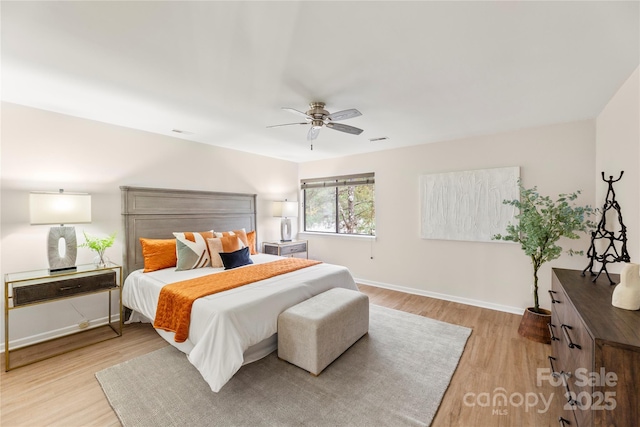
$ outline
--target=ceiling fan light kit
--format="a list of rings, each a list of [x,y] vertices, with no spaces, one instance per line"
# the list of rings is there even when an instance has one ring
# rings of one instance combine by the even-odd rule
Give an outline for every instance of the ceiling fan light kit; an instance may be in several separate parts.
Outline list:
[[[356,109],[349,109],[340,111],[333,113],[329,113],[325,108],[325,102],[311,102],[309,105],[310,109],[306,112],[302,112],[296,109],[283,107],[282,109],[304,117],[306,121],[302,123],[291,123],[268,126],[268,128],[293,125],[306,125],[310,124],[311,126],[307,134],[307,141],[314,141],[318,136],[320,129],[324,126],[331,129],[355,135],[361,134],[364,130],[351,126],[334,122],[357,117],[363,115]],[[313,144],[311,148],[313,151]]]

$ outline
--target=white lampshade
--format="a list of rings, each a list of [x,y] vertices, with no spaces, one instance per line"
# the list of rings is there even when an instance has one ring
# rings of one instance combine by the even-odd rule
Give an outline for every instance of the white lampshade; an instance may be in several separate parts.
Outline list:
[[[284,218],[289,217],[297,217],[298,213],[298,202],[284,201],[279,201],[273,202],[273,217],[282,217]]]
[[[84,193],[68,193],[60,192],[56,193],[38,192],[32,192],[30,195],[30,222],[32,225],[45,224],[66,224],[91,223],[91,195]]]

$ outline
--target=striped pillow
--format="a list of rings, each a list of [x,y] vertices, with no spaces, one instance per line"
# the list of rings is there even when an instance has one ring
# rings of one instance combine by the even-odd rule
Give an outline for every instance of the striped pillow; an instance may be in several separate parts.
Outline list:
[[[220,253],[227,253],[234,252],[245,247],[244,245],[237,235],[230,235],[217,238],[208,238],[207,243],[210,255],[211,262],[211,266],[215,268],[219,268],[223,267],[223,262]]]
[[[206,238],[213,238],[213,230],[204,232],[174,232],[173,234],[176,238],[176,246],[177,260],[176,271],[187,270],[210,266],[210,257],[207,245]]]

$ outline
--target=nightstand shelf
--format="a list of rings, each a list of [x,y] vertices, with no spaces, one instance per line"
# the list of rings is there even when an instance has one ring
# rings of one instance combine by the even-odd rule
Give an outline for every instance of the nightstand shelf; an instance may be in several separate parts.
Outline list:
[[[53,275],[47,270],[40,270],[5,274],[5,371],[30,364],[80,348],[122,335],[122,266],[112,264],[103,268],[98,268],[92,264],[78,266],[77,270]],[[57,301],[100,293],[108,293],[108,312],[107,323],[87,327],[67,335],[12,349],[10,347],[10,312],[27,307],[33,307]],[[118,300],[119,314],[117,322],[112,322],[112,292],[116,293]],[[21,361],[17,364],[11,365],[11,355],[17,355]],[[68,337],[79,334],[83,334],[77,340],[77,345],[73,346],[73,340]],[[95,338],[87,340],[87,337]],[[50,342],[54,344],[44,344]]]
[[[308,240],[295,240],[287,242],[267,242],[263,243],[263,252],[267,254],[282,256],[292,256],[297,253],[305,253],[308,259]]]

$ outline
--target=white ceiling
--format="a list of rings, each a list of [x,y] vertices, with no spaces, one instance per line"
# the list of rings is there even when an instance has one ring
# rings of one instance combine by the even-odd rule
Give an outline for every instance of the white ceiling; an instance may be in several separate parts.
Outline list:
[[[1,2],[2,99],[6,101],[224,147],[300,162],[596,117],[606,103],[640,63],[640,2],[512,2],[274,1],[245,2]],[[365,130],[359,137],[323,128],[312,152],[306,140],[307,126],[292,126],[266,129],[268,125],[297,122],[300,118],[280,107],[306,111],[310,101],[325,101],[330,112],[357,107],[364,115],[342,122]],[[186,130],[193,134],[175,134],[172,129]],[[387,141],[369,142],[377,137],[390,137]]]

